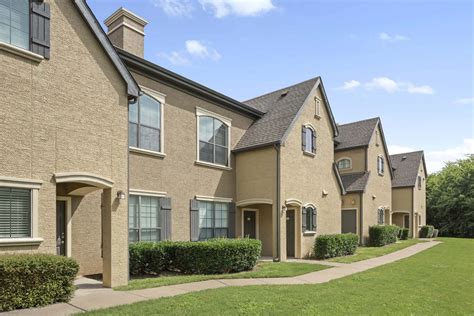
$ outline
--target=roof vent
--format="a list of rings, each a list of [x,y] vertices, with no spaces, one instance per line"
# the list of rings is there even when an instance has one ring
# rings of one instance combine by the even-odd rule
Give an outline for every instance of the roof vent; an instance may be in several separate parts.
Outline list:
[[[402,161],[407,159],[407,156],[403,156],[402,159]]]
[[[288,90],[284,90],[281,94],[281,97],[283,97],[287,95],[289,91]]]

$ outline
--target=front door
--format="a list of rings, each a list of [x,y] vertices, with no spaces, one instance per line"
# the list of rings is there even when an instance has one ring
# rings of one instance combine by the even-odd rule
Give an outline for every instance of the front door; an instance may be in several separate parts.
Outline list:
[[[357,232],[357,221],[356,223],[357,217],[357,210],[353,209],[349,210],[342,210],[341,227],[341,232],[344,233],[352,233],[356,234]]]
[[[57,255],[66,256],[66,201],[56,201],[56,243]]]
[[[409,223],[409,215],[404,215],[404,228],[409,228],[410,224]]]
[[[256,222],[256,212],[254,211],[245,210],[243,214],[243,218],[244,222],[243,227],[243,233],[244,237],[250,238],[253,239],[257,239],[256,229],[257,231]]]
[[[293,210],[287,210],[286,225],[286,229],[287,253],[287,257],[295,257],[295,211]]]

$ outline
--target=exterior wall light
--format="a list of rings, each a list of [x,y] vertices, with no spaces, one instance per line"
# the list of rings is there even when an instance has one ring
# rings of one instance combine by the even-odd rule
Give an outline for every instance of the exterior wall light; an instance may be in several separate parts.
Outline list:
[[[124,192],[120,190],[120,191],[117,192],[117,199],[122,200],[123,200],[127,197],[126,196],[125,192]]]

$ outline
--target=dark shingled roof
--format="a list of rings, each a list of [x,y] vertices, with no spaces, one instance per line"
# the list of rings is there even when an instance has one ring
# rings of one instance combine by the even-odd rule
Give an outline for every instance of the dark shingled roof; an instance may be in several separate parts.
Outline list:
[[[364,192],[370,175],[370,172],[356,172],[358,173],[342,174],[341,175],[341,179],[344,186],[344,188],[347,193],[356,192]]]
[[[370,142],[371,137],[377,124],[381,119],[377,117],[361,121],[354,122],[342,125],[338,125],[339,135],[335,138],[336,144],[335,151],[353,148],[358,147],[367,146]]]
[[[417,151],[415,152],[403,153],[390,156],[392,167],[394,171],[394,176],[392,182],[392,187],[402,187],[415,186],[416,184],[418,172],[419,167],[424,155],[423,151]],[[424,167],[425,173],[426,171],[425,165]]]
[[[240,140],[234,149],[236,151],[249,148],[253,148],[280,142],[284,136],[310,92],[320,78],[316,77],[292,86],[280,89],[275,91],[244,102],[245,104],[265,113],[263,117],[253,123]]]

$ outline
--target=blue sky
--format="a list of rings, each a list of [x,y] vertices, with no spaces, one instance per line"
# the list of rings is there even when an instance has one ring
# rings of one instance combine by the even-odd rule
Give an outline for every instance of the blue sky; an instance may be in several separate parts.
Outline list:
[[[429,172],[439,170],[445,161],[457,159],[468,153],[474,153],[474,81],[473,40],[474,16],[473,0],[423,1],[419,0],[379,1],[348,1],[213,0],[88,0],[89,4],[101,22],[121,5],[145,18],[149,23],[146,28],[145,58],[151,61],[227,95],[241,101],[317,76],[321,76],[338,124],[377,116],[381,117],[390,153],[425,149]]]

